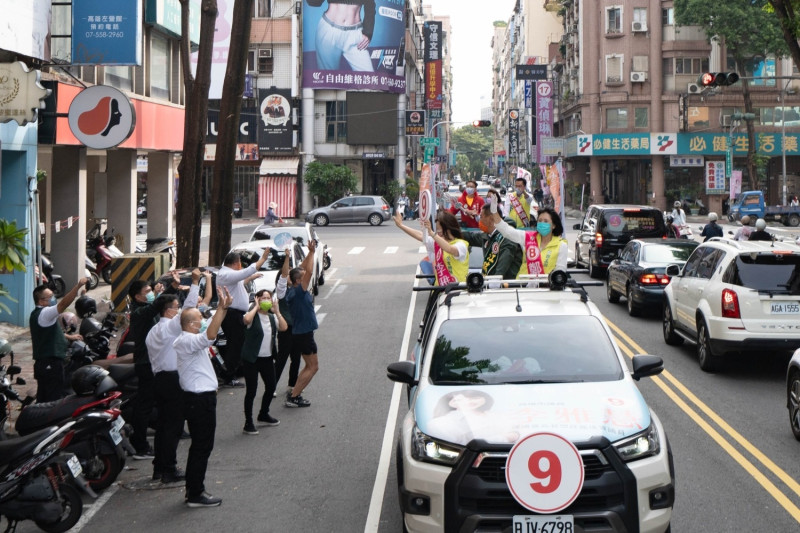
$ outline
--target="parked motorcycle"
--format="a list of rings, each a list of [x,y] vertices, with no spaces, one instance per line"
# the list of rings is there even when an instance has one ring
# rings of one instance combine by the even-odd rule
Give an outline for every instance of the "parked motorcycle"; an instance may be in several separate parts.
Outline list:
[[[240,200],[235,200],[233,206],[233,216],[236,218],[242,218],[243,214],[243,204],[241,200],[239,199]]]
[[[131,448],[123,428],[125,423],[120,410],[122,392],[116,391],[117,383],[109,376],[109,372],[95,365],[89,365],[78,369],[72,375],[71,384],[75,393],[57,401],[29,405],[21,411],[15,425],[16,432],[23,437],[53,425],[63,424],[71,420],[76,422],[75,433],[64,449],[77,455],[91,489],[99,490],[110,486],[118,476],[125,464],[126,450]]]
[[[8,521],[7,532],[15,531],[19,521],[32,519],[41,530],[55,533],[69,531],[82,516],[83,504],[79,488],[94,498],[98,497],[88,486],[82,475],[82,467],[75,454],[64,452],[81,426],[73,420],[60,426],[44,428],[27,436],[0,442],[0,516],[5,516]]]
[[[42,281],[51,290],[57,298],[63,297],[66,292],[66,288],[65,283],[61,276],[53,272],[54,268],[53,264],[48,255],[42,254],[41,260],[42,266],[42,274],[44,277]]]
[[[100,224],[95,224],[91,230],[87,233],[87,242],[86,246],[88,258],[95,263],[95,271],[99,272],[105,282],[111,284],[111,268],[112,259],[116,257],[120,257],[124,255],[115,245],[114,228],[108,229],[102,233]]]

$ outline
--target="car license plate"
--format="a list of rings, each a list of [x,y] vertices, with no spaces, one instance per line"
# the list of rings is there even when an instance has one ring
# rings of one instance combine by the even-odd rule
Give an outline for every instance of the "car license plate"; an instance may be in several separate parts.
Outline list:
[[[573,515],[544,515],[540,516],[514,515],[512,533],[574,533],[574,522]]]
[[[800,303],[794,303],[783,302],[779,303],[770,303],[770,314],[800,314]]]
[[[76,456],[72,455],[67,461],[67,464],[72,474],[75,478],[82,474],[82,468],[80,463]]]
[[[124,420],[120,415],[115,421],[110,429],[109,434],[115,446],[122,441],[120,430],[124,425]]]

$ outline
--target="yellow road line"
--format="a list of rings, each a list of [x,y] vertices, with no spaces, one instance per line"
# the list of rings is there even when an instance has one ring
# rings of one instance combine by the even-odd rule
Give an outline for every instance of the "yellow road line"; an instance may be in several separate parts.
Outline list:
[[[773,497],[796,521],[800,522],[800,509],[788,498],[754,465],[737,450],[715,429],[665,383],[661,378],[655,376],[651,378],[656,385],[721,447]],[[798,495],[800,495],[800,485],[790,476],[771,461],[764,454],[732,428],[720,417],[702,402],[666,370],[661,374],[684,394],[727,433],[733,438]],[[641,347],[615,325],[606,319],[606,321],[619,337],[618,341],[623,340],[640,353],[646,353]],[[633,358],[634,352],[623,343],[618,342],[621,350],[629,357]]]

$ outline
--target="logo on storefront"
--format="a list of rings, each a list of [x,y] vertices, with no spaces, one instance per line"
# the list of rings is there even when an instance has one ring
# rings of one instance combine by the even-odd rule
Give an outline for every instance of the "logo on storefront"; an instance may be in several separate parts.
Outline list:
[[[291,117],[291,105],[287,98],[281,94],[271,93],[262,100],[260,105],[261,117],[265,126],[285,126]]]
[[[14,62],[0,64],[0,123],[15,121],[21,125],[36,120],[36,109],[44,107],[42,101],[50,92],[39,84],[39,71],[29,71],[23,62]]]
[[[117,89],[109,86],[95,86],[84,89],[76,96],[70,105],[68,116],[68,120],[71,131],[80,142],[89,148],[100,149],[112,148],[120,144],[130,137],[135,127],[135,111],[133,105],[126,95]]]
[[[578,149],[579,153],[591,153],[590,149],[592,145],[591,137],[578,137]]]

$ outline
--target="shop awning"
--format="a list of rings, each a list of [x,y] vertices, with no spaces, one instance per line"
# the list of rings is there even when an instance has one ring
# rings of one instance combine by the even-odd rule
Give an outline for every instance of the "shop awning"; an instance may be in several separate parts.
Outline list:
[[[260,176],[296,176],[298,172],[299,158],[297,157],[264,157],[261,162],[259,172]]]

